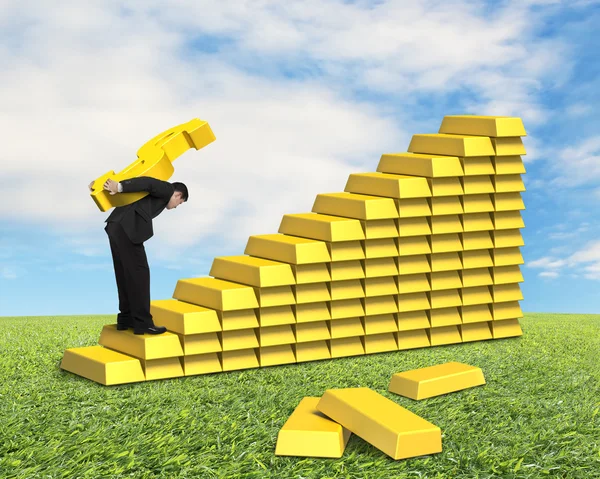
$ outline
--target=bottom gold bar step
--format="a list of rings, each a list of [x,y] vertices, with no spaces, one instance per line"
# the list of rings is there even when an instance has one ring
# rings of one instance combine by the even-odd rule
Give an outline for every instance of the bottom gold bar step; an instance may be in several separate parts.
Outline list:
[[[112,385],[144,381],[146,380],[140,360],[122,353],[97,345],[93,346],[81,347],[66,349],[60,367],[62,369],[107,386]]]

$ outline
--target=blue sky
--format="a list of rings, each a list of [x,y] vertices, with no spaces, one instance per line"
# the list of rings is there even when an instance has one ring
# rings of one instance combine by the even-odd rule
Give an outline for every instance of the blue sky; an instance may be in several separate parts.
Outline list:
[[[445,114],[521,116],[528,134],[523,140],[527,150],[524,201],[522,310],[528,312],[600,313],[600,140],[599,101],[600,1],[377,1],[183,1],[165,8],[157,1],[127,2],[127,8],[114,1],[61,2],[50,7],[33,1],[5,2],[0,12],[0,123],[3,133],[0,216],[0,316],[117,314],[117,290],[108,240],[103,228],[108,212],[100,212],[89,195],[87,184],[109,170],[120,171],[134,161],[139,147],[158,133],[196,117],[208,121],[218,140],[204,149],[187,152],[177,160],[171,181],[183,181],[190,190],[189,202],[154,219],[154,237],[145,244],[150,266],[152,299],[171,299],[178,279],[208,275],[214,257],[243,254],[249,235],[277,233],[283,214],[310,212],[317,193],[342,192],[350,173],[375,171],[382,153],[406,152],[413,134],[436,133]]]

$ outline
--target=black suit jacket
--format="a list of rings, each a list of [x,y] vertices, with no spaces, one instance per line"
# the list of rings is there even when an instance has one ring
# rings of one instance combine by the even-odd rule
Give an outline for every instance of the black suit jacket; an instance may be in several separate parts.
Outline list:
[[[106,223],[111,222],[116,222],[121,224],[128,237],[134,244],[138,244],[142,243],[153,236],[153,232],[152,219],[159,215],[163,211],[167,205],[174,192],[174,188],[172,184],[168,182],[149,177],[139,177],[121,181],[122,189],[121,193],[142,192],[148,192],[150,194],[133,203],[115,208],[105,221]]]

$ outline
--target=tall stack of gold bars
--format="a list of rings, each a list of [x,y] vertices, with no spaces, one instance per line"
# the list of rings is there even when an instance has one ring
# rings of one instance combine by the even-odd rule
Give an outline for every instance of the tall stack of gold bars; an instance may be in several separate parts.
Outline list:
[[[97,346],[66,349],[61,368],[105,385],[177,377],[516,336],[523,335],[519,324],[523,257],[520,252],[524,185],[522,180],[525,130],[521,118],[460,115],[444,117],[438,134],[414,134],[406,153],[383,154],[376,172],[350,174],[344,192],[318,194],[311,213],[284,214],[278,233],[250,236],[243,256],[215,257],[209,276],[178,280],[172,299],[151,301],[151,311],[155,324],[168,327],[162,335],[134,335],[132,330],[117,332],[115,324],[104,326]]]

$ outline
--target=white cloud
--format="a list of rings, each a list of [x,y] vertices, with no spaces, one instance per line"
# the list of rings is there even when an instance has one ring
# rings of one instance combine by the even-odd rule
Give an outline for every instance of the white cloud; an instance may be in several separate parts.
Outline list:
[[[218,2],[183,0],[165,9],[158,1],[130,2],[126,8],[115,2],[64,2],[45,6],[37,2],[13,2],[0,12],[4,44],[0,49],[0,59],[5,67],[0,78],[0,128],[5,131],[3,168],[0,173],[3,185],[0,215],[3,221],[18,221],[73,239],[70,245],[75,253],[91,256],[109,251],[103,221],[109,214],[99,212],[88,194],[87,183],[108,171],[120,171],[135,160],[137,149],[155,134],[196,117],[209,121],[218,140],[203,150],[188,152],[176,161],[172,181],[184,181],[190,189],[190,202],[173,212],[164,213],[154,221],[155,239],[149,246],[150,253],[172,264],[206,254],[225,246],[243,248],[249,235],[276,232],[284,213],[310,212],[317,193],[343,191],[349,173],[376,170],[381,153],[405,151],[423,116],[418,101],[468,89],[475,99],[460,106],[466,113],[520,115],[527,125],[544,122],[548,116],[535,93],[549,80],[560,83],[569,70],[568,49],[558,41],[535,38],[536,28],[545,22],[542,12],[532,16],[526,4],[514,1],[489,16],[471,1],[429,4],[421,1],[385,2],[377,6],[317,0],[298,2]],[[381,106],[352,99],[357,87],[385,96]],[[207,48],[212,39],[196,39],[206,34],[215,35],[219,54],[191,50],[190,41]],[[536,158],[537,139],[527,138],[526,162]],[[281,77],[283,65],[302,78]]]
[[[568,146],[557,153],[555,161],[551,162],[552,167],[558,176],[550,182],[552,186],[565,187],[572,187],[582,185],[586,185],[600,180],[600,135],[588,138],[573,146]]]
[[[555,271],[546,271],[539,273],[539,275],[537,276],[544,278],[555,278],[559,277],[559,273]]]

